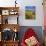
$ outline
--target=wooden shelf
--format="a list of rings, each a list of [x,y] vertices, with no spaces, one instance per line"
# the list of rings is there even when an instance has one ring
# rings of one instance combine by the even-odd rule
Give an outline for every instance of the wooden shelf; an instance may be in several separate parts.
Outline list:
[[[18,43],[20,42],[16,41],[6,41],[4,42],[5,41],[1,42],[1,45],[4,46],[18,46]]]
[[[15,42],[19,42],[19,40],[14,41],[10,40],[11,41],[2,41],[6,43],[11,42],[9,43]]]
[[[6,9],[10,10],[14,9],[18,11],[19,9],[19,7],[0,7],[0,10],[8,10]]]
[[[19,10],[19,7],[0,7],[0,11],[1,19],[1,24],[5,24],[2,22],[5,22],[6,24],[5,17],[13,16],[17,16],[17,23],[18,25],[18,20],[19,12],[18,14]],[[8,25],[8,18],[6,18],[7,22]],[[12,12],[14,13],[9,13]]]
[[[17,31],[18,32],[20,28],[20,27],[17,23],[16,25],[14,24],[1,24],[0,27],[1,25],[1,30],[5,29],[6,28],[12,29],[14,31],[15,28]]]
[[[0,18],[1,18],[1,24],[0,24],[0,32],[3,33],[3,30],[7,28],[9,29],[12,29],[10,30],[11,31],[11,30],[14,31],[14,34],[16,32],[18,33],[19,30],[20,28],[19,24],[18,24],[18,16],[19,16],[19,13],[18,13],[19,12],[19,7],[0,7]],[[16,38],[14,42],[13,39],[10,39],[9,41],[6,41],[4,39],[2,39],[3,37],[1,37],[0,46],[18,46],[18,42],[20,41],[17,39],[17,41],[16,41]],[[7,16],[14,16],[14,17],[17,16],[17,24],[8,24],[7,19],[5,20],[5,16],[7,18]],[[19,38],[16,36],[17,38]],[[2,11],[4,11],[2,12]],[[6,22],[4,23],[4,22]],[[1,35],[2,36],[2,34]],[[10,12],[11,12],[11,13]],[[17,12],[17,13],[16,12]],[[16,13],[16,14],[15,13]],[[5,21],[4,20],[5,20]],[[15,20],[14,20],[15,21]],[[4,22],[3,21],[4,21]],[[16,34],[17,35],[17,34]],[[13,38],[14,38],[14,37]]]

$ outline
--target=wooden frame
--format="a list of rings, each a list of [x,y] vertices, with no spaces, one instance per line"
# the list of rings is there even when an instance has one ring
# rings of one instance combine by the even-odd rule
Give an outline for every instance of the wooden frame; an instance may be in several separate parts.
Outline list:
[[[28,20],[28,19],[35,20],[36,18],[36,7],[34,6],[25,6],[25,19]]]
[[[2,15],[9,15],[9,10],[2,10]]]

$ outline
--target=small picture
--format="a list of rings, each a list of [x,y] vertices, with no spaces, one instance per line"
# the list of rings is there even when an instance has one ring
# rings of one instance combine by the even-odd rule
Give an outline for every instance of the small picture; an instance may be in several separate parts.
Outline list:
[[[2,10],[2,15],[9,15],[9,10]]]
[[[25,19],[36,19],[36,15],[35,10],[36,12],[35,6],[26,6],[25,9]]]

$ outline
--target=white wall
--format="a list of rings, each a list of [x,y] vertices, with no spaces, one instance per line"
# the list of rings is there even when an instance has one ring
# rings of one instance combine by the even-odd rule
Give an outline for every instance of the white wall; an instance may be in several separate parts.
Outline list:
[[[15,3],[13,2],[16,0],[0,0],[0,6],[2,7],[6,6],[4,7],[13,6],[14,6]]]
[[[40,0],[17,0],[18,4],[19,8],[20,6],[19,13],[20,16],[19,17],[19,22],[20,26],[43,26],[43,9],[42,2],[44,1]],[[25,17],[25,6],[36,6],[36,20],[26,20]],[[14,1],[16,0],[0,0],[0,6],[4,7],[4,6],[8,7],[6,6],[14,6],[15,5]]]
[[[25,26],[43,26],[43,11],[42,0],[34,0],[28,1],[30,0],[24,0],[24,1],[20,3],[22,3],[21,6],[20,10],[21,8],[20,13],[20,20],[19,18],[20,22],[20,25]],[[24,15],[25,11],[25,6],[28,6],[26,5],[31,6],[36,6],[36,20],[25,20],[25,13]],[[28,3],[29,3],[29,4],[28,5]]]

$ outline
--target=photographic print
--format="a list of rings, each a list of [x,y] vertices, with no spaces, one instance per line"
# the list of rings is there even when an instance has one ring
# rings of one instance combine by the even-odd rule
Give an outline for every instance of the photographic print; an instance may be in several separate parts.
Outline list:
[[[25,6],[25,19],[36,19],[36,15],[35,10],[36,12],[35,6]]]
[[[9,15],[9,10],[2,10],[2,15]]]

